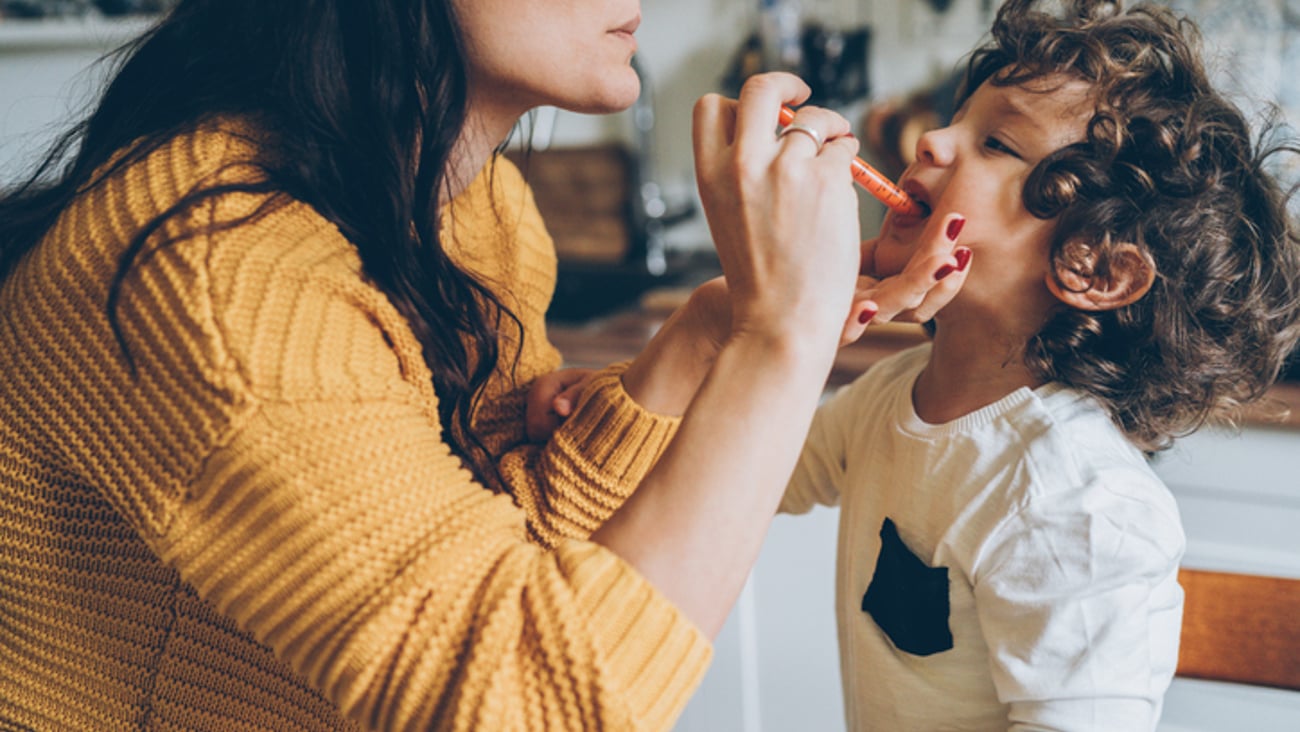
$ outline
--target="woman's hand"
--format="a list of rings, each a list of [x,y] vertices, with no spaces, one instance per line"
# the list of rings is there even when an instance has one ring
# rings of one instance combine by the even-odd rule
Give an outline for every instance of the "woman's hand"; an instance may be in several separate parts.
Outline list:
[[[960,232],[961,227],[950,227],[952,221],[963,219],[958,213],[929,221],[922,235],[923,243],[901,272],[883,277],[874,267],[874,254],[877,238],[862,242],[858,277],[852,306],[844,319],[840,342],[841,346],[856,342],[871,325],[894,321],[921,323],[928,321],[958,293],[964,282],[973,253],[969,248],[957,246],[958,236],[949,236],[949,232]],[[705,283],[695,290],[683,309],[682,327],[690,328],[695,348],[714,355],[731,335],[731,302],[725,279],[720,277]]]
[[[962,228],[949,225],[961,217],[958,213],[929,221],[922,235],[922,244],[901,272],[882,277],[874,265],[875,238],[861,243],[856,287],[849,310],[841,318],[842,328],[839,341],[841,346],[857,341],[871,325],[894,321],[921,323],[929,320],[956,295],[964,282],[973,251],[956,245],[959,238],[948,234]],[[630,395],[645,408],[663,414],[682,415],[732,331],[732,300],[725,278],[717,277],[699,286],[684,306],[674,313],[624,374],[624,384]]]
[[[737,101],[710,94],[697,101],[694,116],[694,150],[700,195],[731,296],[730,335],[751,334],[816,343],[821,337],[828,355],[833,353],[833,341],[853,296],[859,256],[859,230],[856,195],[850,173],[850,161],[859,148],[846,119],[831,110],[810,107],[798,110],[793,124],[809,127],[814,133],[775,135],[781,105],[799,105],[810,94],[807,85],[791,74],[775,73],[752,76]]]

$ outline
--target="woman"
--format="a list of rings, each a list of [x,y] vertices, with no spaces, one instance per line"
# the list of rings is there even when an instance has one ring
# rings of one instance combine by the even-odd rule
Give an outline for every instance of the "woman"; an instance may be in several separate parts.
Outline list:
[[[639,92],[631,67],[638,3],[451,0],[185,0],[133,48],[91,118],[65,141],[77,153],[46,188],[35,183],[0,200],[0,515],[0,726],[36,729],[664,729],[670,726],[706,667],[710,644],[744,580],[796,456],[839,339],[860,334],[859,312],[926,317],[957,288],[957,277],[936,287],[930,273],[954,259],[942,236],[907,274],[855,294],[857,213],[847,167],[856,147],[844,119],[824,109],[801,110],[809,134],[773,137],[778,105],[802,103],[809,90],[792,76],[761,77],[735,102],[707,96],[696,108],[696,142],[701,190],[729,286],[704,286],[636,361],[598,373],[565,424],[544,447],[526,445],[523,402],[529,380],[560,365],[543,332],[555,265],[550,242],[519,173],[494,154],[522,112],[544,103],[593,114],[626,108]]]

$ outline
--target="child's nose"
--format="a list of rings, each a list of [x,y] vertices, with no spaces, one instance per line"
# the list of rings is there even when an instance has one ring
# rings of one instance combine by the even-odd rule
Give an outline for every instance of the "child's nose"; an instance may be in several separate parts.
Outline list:
[[[916,159],[920,162],[931,165],[940,166],[947,166],[953,161],[953,146],[946,128],[939,128],[930,130],[920,135],[917,141],[916,152]]]

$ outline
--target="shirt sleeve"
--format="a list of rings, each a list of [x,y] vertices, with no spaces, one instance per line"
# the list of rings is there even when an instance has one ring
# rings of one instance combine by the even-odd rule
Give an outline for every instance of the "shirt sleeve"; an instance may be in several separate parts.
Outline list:
[[[1183,598],[1176,576],[1185,541],[1172,499],[1148,498],[1168,493],[1150,478],[1134,475],[1111,475],[1067,494],[1037,498],[1003,522],[991,537],[977,563],[974,584],[977,611],[988,648],[998,698],[1010,706],[1009,728],[1015,731],[1041,730],[1117,732],[1153,730],[1159,718],[1163,697],[1175,669]]]
[[[846,443],[857,397],[852,384],[840,389],[820,405],[815,413],[799,459],[778,510],[779,513],[799,514],[808,513],[815,505],[834,506],[838,504],[845,473]]]
[[[544,446],[525,444],[508,451],[501,461],[502,475],[510,484],[510,490],[526,515],[529,534],[542,546],[553,546],[568,538],[585,539],[624,503],[658,460],[676,432],[681,418],[653,414],[636,403],[623,387],[621,376],[629,364],[620,362],[597,373],[572,412]]]

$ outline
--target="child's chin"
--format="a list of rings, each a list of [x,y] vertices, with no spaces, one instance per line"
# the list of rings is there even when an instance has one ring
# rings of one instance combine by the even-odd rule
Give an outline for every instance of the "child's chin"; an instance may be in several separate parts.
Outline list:
[[[899,274],[904,270],[914,251],[912,247],[904,247],[896,245],[883,245],[878,248],[875,254],[875,265],[876,275],[881,278],[892,276]]]

